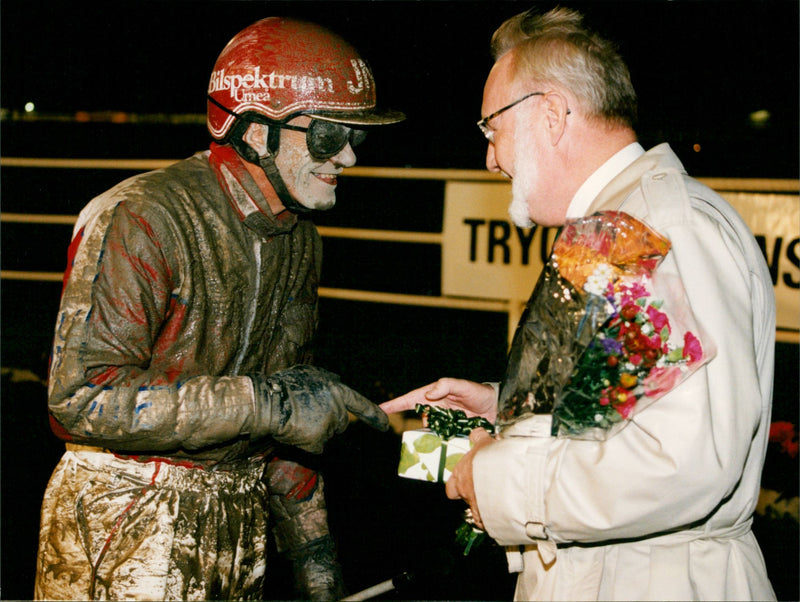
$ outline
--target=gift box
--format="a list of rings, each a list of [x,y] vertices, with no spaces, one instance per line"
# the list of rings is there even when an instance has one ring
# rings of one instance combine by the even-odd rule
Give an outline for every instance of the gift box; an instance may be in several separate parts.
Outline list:
[[[432,429],[424,428],[415,430],[410,430],[403,433],[398,475],[407,478],[432,482],[444,482],[448,480],[456,463],[469,451],[471,444],[467,436],[457,436],[446,439],[436,434]]]

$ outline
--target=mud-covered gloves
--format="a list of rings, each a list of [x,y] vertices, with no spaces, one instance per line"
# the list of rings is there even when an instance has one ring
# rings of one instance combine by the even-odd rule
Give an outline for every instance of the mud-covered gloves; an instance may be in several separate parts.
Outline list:
[[[341,383],[338,376],[321,368],[307,365],[299,365],[270,375],[250,375],[254,385],[256,401],[256,415],[254,435],[270,435],[277,441],[314,453],[321,453],[326,442],[335,434],[343,432],[349,424],[348,411],[373,428],[384,431],[389,427],[388,417],[379,407],[349,387]]]
[[[300,599],[316,601],[341,600],[343,596],[343,585],[340,565],[337,561],[333,541],[330,536],[324,536],[288,554],[292,564],[295,589]]]

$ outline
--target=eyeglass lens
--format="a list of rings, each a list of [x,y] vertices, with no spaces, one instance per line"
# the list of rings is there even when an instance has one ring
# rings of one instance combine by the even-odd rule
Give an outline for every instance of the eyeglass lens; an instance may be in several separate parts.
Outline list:
[[[488,124],[493,119],[530,97],[535,96],[543,95],[546,93],[540,92],[531,92],[521,97],[498,110],[483,118],[477,122],[478,127],[486,138],[491,142],[493,142],[494,132]],[[567,112],[569,115],[569,110]]]

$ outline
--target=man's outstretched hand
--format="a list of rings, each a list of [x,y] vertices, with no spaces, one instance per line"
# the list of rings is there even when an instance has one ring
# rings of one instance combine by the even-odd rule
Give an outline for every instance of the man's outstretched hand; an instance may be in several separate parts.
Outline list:
[[[387,414],[416,409],[416,404],[433,406],[464,411],[468,417],[480,416],[494,423],[496,417],[497,401],[495,390],[491,385],[460,379],[450,378],[442,378],[435,382],[409,392],[402,396],[383,403],[379,407]]]

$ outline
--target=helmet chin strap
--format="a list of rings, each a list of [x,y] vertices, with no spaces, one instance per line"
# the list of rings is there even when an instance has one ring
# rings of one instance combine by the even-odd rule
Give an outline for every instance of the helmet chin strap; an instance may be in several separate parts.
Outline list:
[[[274,159],[278,151],[280,140],[280,128],[270,127],[268,133],[267,150],[265,154],[259,156],[256,150],[244,141],[243,135],[249,124],[240,118],[232,130],[230,140],[231,144],[240,156],[249,162],[257,165],[262,169],[284,207],[296,214],[310,213],[311,209],[299,203],[291,194],[287,188]]]
[[[308,213],[312,210],[298,202],[291,194],[288,190],[282,177],[274,161],[274,154],[268,153],[258,158],[257,163],[264,172],[283,205],[289,210],[295,213]]]

